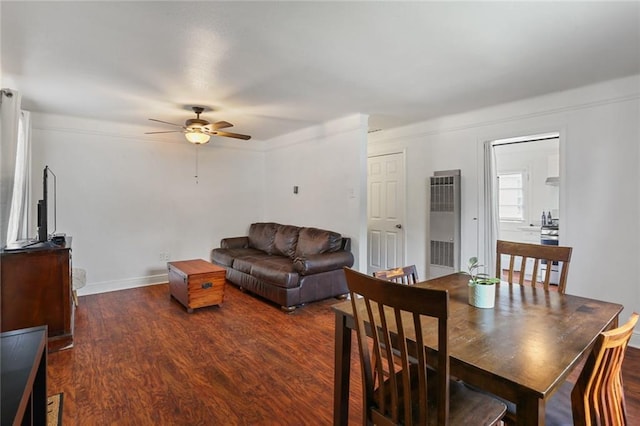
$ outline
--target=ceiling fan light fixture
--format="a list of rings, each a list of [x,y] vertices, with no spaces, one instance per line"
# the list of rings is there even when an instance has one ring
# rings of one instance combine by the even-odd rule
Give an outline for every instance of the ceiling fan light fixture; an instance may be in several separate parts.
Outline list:
[[[145,132],[145,134],[170,133],[184,133],[188,142],[198,145],[208,143],[212,135],[247,140],[251,139],[252,136],[223,131],[219,131],[219,129],[225,129],[234,126],[230,123],[225,121],[220,121],[213,123],[200,118],[200,114],[204,111],[203,107],[195,107],[191,107],[196,115],[196,118],[186,119],[184,126],[160,120],[150,118],[149,120],[169,125],[180,128],[181,130],[150,132]]]
[[[190,129],[189,131],[185,133],[185,136],[188,141],[194,144],[204,144],[208,143],[210,139],[210,135],[204,133],[199,129]]]

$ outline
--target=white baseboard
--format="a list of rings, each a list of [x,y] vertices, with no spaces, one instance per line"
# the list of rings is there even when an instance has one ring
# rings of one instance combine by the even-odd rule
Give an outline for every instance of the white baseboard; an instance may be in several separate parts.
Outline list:
[[[90,283],[77,291],[79,297],[80,296],[89,295],[134,288],[165,283],[168,283],[168,274],[158,274],[149,276],[119,280]]]

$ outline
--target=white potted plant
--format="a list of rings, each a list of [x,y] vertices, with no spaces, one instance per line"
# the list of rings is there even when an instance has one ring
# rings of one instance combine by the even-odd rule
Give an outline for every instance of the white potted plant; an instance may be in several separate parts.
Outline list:
[[[490,277],[488,274],[479,272],[480,268],[484,266],[478,263],[477,257],[470,257],[468,267],[470,278],[468,286],[468,296],[470,305],[480,308],[493,308],[495,304],[495,284],[501,281],[497,278]]]

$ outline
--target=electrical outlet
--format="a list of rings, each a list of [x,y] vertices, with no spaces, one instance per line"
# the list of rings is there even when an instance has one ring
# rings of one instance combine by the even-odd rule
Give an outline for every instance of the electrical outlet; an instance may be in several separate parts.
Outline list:
[[[169,251],[165,251],[164,254],[164,259],[165,261],[169,261],[170,257],[170,255]]]
[[[166,253],[161,251],[159,255],[159,260],[161,261],[165,261],[167,256],[166,257]]]

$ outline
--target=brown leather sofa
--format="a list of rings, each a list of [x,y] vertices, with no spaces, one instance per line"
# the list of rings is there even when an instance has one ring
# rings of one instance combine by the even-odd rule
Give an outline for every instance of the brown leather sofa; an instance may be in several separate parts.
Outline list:
[[[292,312],[299,305],[332,297],[341,297],[348,293],[343,267],[351,267],[355,261],[350,249],[350,239],[334,232],[315,228],[269,223],[251,223],[248,236],[221,239],[220,248],[211,250],[211,262],[226,268],[226,277],[229,282],[280,305],[285,312]]]

